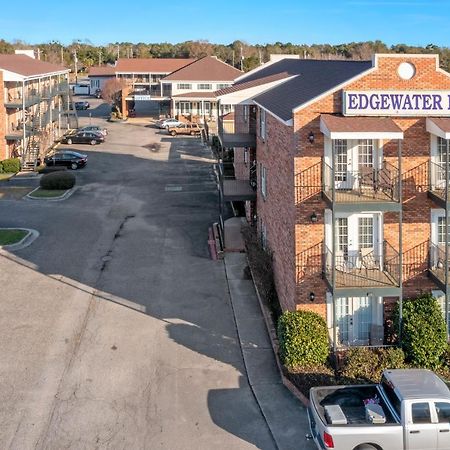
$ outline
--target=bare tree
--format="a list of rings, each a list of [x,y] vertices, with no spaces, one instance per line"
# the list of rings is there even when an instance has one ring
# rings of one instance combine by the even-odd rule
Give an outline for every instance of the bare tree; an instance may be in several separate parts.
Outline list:
[[[107,102],[111,104],[115,104],[120,96],[122,90],[127,87],[126,81],[115,78],[113,78],[107,81],[106,81],[103,87],[102,92],[102,98]]]

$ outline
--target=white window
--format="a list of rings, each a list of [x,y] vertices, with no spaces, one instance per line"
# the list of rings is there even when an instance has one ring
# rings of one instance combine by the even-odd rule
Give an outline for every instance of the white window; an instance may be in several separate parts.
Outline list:
[[[244,105],[243,108],[243,112],[244,122],[248,122],[249,114],[249,107],[248,105]]]
[[[264,200],[265,199],[267,198],[267,172],[265,167],[261,164],[260,165],[260,178],[261,194]]]
[[[212,88],[212,84],[205,83],[201,83],[197,85],[197,89],[200,90],[211,90]]]
[[[177,86],[178,90],[188,90],[192,89],[192,85],[187,83],[178,83]]]
[[[223,84],[218,84],[216,85],[216,89],[219,90],[224,89],[232,85],[228,83],[221,83]]]
[[[262,109],[260,109],[260,136],[264,141],[266,138],[266,111]]]
[[[191,113],[192,107],[191,102],[179,102],[178,105],[180,114],[187,114]]]

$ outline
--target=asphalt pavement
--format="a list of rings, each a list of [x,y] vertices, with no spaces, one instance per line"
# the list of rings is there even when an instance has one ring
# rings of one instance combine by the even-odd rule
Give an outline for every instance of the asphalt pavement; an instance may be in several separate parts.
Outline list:
[[[276,421],[277,399],[273,394],[275,381],[266,389],[257,386],[273,418],[268,417],[261,402],[256,398],[243,355],[224,263],[210,260],[207,245],[208,228],[218,217],[217,194],[210,151],[196,138],[171,137],[149,126],[129,123],[105,123],[108,107],[97,100],[89,100],[93,108],[81,114],[80,123],[106,125],[110,132],[105,143],[97,146],[69,146],[89,154],[88,166],[76,172],[78,189],[69,199],[56,203],[19,200],[0,200],[0,226],[33,228],[41,235],[31,246],[13,253],[0,252],[0,327],[2,331],[0,375],[0,448],[24,449],[241,449],[310,448],[300,437],[306,433],[304,411],[299,403],[295,418],[283,412],[284,419]],[[285,426],[290,439],[279,440]],[[282,391],[292,406],[296,404],[288,392]],[[292,427],[298,416],[302,419],[297,431]],[[162,143],[158,152],[151,149],[154,142]]]

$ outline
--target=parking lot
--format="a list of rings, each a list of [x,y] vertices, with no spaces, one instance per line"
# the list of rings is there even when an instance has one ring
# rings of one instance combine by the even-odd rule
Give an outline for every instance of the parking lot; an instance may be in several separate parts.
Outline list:
[[[19,449],[104,449],[219,449],[276,448],[273,438],[249,386],[237,337],[223,264],[210,260],[207,245],[207,228],[218,219],[217,195],[210,151],[197,137],[172,137],[144,124],[105,122],[108,106],[92,98],[92,108],[80,113],[80,123],[105,125],[109,131],[106,142],[97,146],[83,145],[60,146],[88,153],[88,166],[76,171],[78,189],[68,200],[56,203],[10,200],[0,201],[0,225],[32,228],[40,231],[40,237],[30,246],[13,254],[2,251],[0,255],[0,326],[2,330],[0,377],[0,447]]]

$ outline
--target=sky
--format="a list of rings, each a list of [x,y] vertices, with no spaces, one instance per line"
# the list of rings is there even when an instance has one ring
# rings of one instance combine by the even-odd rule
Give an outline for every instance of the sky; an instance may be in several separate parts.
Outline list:
[[[26,0],[20,6],[12,1],[3,1],[0,19],[0,39],[25,41],[32,44],[47,42],[55,40],[69,45],[73,40],[89,41],[96,45],[102,45],[112,42],[166,42],[175,43],[190,40],[207,40],[213,43],[227,44],[239,39],[252,44],[263,44],[277,42],[290,42],[296,44],[335,44],[373,40],[380,40],[389,45],[397,44],[450,46],[449,20],[450,16],[450,0],[283,0],[279,1],[267,0],[230,0],[222,1],[172,0],[155,2],[139,0],[124,1],[112,0],[78,0],[74,2],[62,0],[41,0],[37,3]]]

